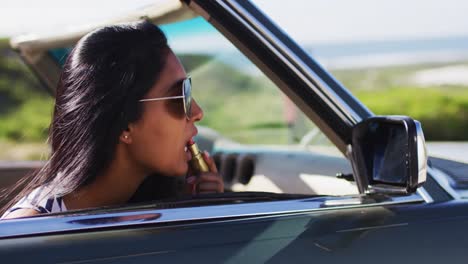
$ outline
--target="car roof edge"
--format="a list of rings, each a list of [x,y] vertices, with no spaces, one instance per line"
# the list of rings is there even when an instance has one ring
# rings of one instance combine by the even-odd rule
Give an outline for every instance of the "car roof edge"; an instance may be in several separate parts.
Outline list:
[[[103,26],[122,23],[126,23],[134,21],[148,20],[156,24],[164,24],[191,19],[198,15],[180,1],[169,0],[150,5],[138,10],[136,10],[123,16],[100,23],[89,25],[85,25],[68,32],[61,32],[50,35],[41,35],[28,34],[15,37],[10,40],[10,46],[14,49],[20,52],[23,56],[32,57],[49,49],[67,46],[76,43],[81,37],[95,29]]]

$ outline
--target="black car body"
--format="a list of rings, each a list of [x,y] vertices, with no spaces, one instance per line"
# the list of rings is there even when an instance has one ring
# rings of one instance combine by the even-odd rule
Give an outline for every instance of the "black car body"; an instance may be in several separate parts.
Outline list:
[[[410,188],[406,186],[410,179],[405,177],[403,185],[388,184],[381,187],[378,183],[366,182],[366,173],[359,164],[363,157],[353,153],[361,145],[354,135],[357,127],[375,116],[278,27],[248,1],[226,0],[213,1],[187,0],[182,2],[170,1],[166,9],[154,16],[143,11],[128,19],[148,18],[157,24],[200,15],[225,36],[260,69],[318,126],[345,156],[340,158],[326,158],[311,154],[304,158],[302,153],[292,151],[268,153],[269,149],[242,147],[224,149],[228,153],[256,156],[257,169],[267,158],[281,168],[281,162],[295,164],[300,157],[306,162],[300,166],[329,166],[329,171],[349,173],[353,170],[358,187],[355,194],[339,195],[280,194],[256,192],[234,192],[188,200],[166,200],[116,208],[102,208],[0,222],[0,259],[7,262],[24,263],[177,263],[184,262],[207,263],[374,263],[439,263],[443,262],[464,263],[468,257],[464,244],[468,241],[463,231],[468,224],[467,192],[463,190],[465,164],[434,158],[427,168],[427,177],[423,171],[410,172],[408,177],[416,177]],[[14,44],[25,59],[50,88],[57,80],[44,78],[46,69],[58,72],[61,68],[53,62],[52,55],[42,51],[38,42],[19,41]],[[81,32],[63,39],[53,39],[57,47],[70,44],[81,36]],[[416,162],[425,162],[424,153],[406,152],[416,155]],[[241,175],[235,179],[247,184],[251,175]],[[285,172],[282,181],[294,181]],[[342,176],[350,181],[354,177]]]

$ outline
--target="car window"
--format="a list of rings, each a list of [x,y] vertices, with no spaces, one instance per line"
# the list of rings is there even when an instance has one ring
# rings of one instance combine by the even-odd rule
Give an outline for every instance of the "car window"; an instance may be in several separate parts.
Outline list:
[[[258,144],[287,146],[310,145],[321,145],[333,148],[331,144],[327,139],[277,87],[248,59],[223,36],[207,22],[202,17],[169,25],[163,25],[162,28],[168,36],[170,44],[185,66],[193,81],[194,89],[193,93],[196,100],[203,108],[206,113],[200,125],[209,127],[219,132],[226,137],[242,144]]]

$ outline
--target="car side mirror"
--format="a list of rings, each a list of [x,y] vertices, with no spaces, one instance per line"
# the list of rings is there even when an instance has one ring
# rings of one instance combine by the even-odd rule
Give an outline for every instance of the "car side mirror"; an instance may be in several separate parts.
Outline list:
[[[405,116],[373,116],[355,125],[352,131],[352,144],[348,148],[348,156],[351,160],[355,180],[358,186],[360,193],[384,193],[407,194],[412,193],[426,181],[427,165],[427,155],[424,136],[419,122]]]

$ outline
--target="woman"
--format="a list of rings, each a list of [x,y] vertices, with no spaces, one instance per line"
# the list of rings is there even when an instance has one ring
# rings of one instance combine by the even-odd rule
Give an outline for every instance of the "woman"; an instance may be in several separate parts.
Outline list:
[[[147,21],[134,24],[105,27],[91,32],[80,40],[70,54],[63,68],[57,90],[55,107],[49,137],[52,151],[50,159],[41,170],[22,182],[25,187],[8,205],[3,218],[25,217],[44,213],[123,204],[127,203],[147,176],[154,173],[172,177],[186,175],[189,169],[188,160],[192,157],[185,146],[198,133],[194,123],[202,119],[203,111],[190,96],[191,83],[182,65],[167,44],[167,39],[159,28]],[[198,193],[223,192],[223,183],[212,160],[205,152],[204,157],[211,172],[187,177],[187,189]]]

